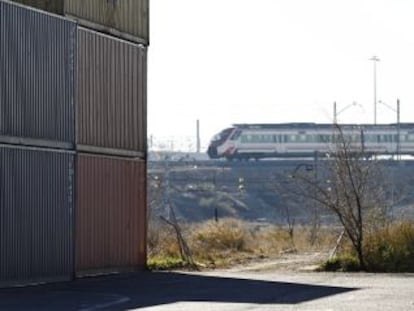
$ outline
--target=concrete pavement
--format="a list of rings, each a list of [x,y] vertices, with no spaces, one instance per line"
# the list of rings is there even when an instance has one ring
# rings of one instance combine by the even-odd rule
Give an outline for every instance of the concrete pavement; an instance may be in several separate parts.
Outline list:
[[[307,273],[286,273],[266,271],[260,272],[226,271],[216,271],[204,273],[154,273],[146,272],[123,276],[110,276],[79,280],[69,283],[52,284],[33,287],[6,289],[0,289],[0,310],[81,310],[85,311],[104,310],[132,310],[136,309],[155,310],[308,310],[414,310],[414,275],[373,274]]]

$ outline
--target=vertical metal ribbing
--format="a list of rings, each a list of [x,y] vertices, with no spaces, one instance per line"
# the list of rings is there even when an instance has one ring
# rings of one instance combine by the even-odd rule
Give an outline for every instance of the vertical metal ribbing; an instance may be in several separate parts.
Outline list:
[[[6,2],[1,2],[0,21],[0,135],[40,139],[63,142],[74,142],[73,89],[73,54],[75,41],[76,27],[75,23],[53,15]]]
[[[124,0],[120,1],[82,0],[65,0],[65,6],[64,10],[66,15],[73,16],[80,19],[79,22],[82,24],[86,23],[89,27],[94,27],[98,30],[106,29],[118,31],[120,36],[127,34],[128,38],[135,37],[147,45],[149,42],[149,0]]]
[[[0,226],[0,285],[14,283],[25,284],[50,280],[70,280],[73,274],[73,240],[71,235],[73,223],[73,170],[74,155],[69,153],[47,150],[0,146]]]
[[[145,256],[146,200],[142,198],[146,197],[145,180],[145,161],[84,154],[78,154],[77,163],[77,199],[76,204],[77,208],[76,219],[76,270],[78,275],[100,272],[109,272],[139,269],[144,267],[146,260]]]
[[[76,84],[77,122],[77,142],[82,145],[97,146],[97,147],[146,152],[146,62],[147,48],[79,27],[77,50],[77,71]]]

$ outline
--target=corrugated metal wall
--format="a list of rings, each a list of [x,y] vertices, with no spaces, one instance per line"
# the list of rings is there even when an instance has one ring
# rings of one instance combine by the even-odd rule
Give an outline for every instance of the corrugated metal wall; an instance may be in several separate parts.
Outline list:
[[[48,11],[56,14],[63,15],[64,11],[64,0],[11,0],[11,1],[19,3],[25,5]]]
[[[143,268],[146,262],[146,155],[147,49],[144,45],[133,43],[80,27],[74,22],[58,16],[0,0],[0,286],[55,280],[69,280],[76,272],[79,276],[96,272],[130,271]],[[82,7],[95,4],[97,12],[104,7],[108,19],[102,20],[108,26],[137,35],[138,31],[148,31],[148,25],[139,24],[149,20],[147,16],[136,22],[134,14],[148,13],[148,0],[125,0],[79,1],[67,0]],[[61,14],[61,0],[15,0],[22,3]],[[91,18],[92,26],[102,21]],[[73,193],[76,181],[76,201]],[[124,13],[130,20],[122,20]]]
[[[76,87],[77,117],[77,143],[81,145],[87,145],[107,148],[138,151],[144,154],[146,150],[146,103],[147,99],[146,88],[147,51],[144,46],[133,44],[88,30],[80,28],[78,35],[78,54]]]
[[[76,271],[78,275],[93,273],[142,269],[146,262],[146,165],[144,161],[138,160],[128,160],[117,158],[83,154],[78,154],[77,161],[77,174],[76,179],[77,187],[76,203],[77,207],[76,218]]]
[[[69,280],[73,274],[73,203],[73,164],[74,156],[70,153],[12,147],[1,145],[0,150],[0,286],[3,285],[55,280]]]
[[[149,38],[149,0],[65,0],[65,14],[79,18],[79,22],[84,25],[94,27],[98,30],[105,31],[117,36],[132,40],[137,39],[141,39],[142,43],[148,44]],[[91,22],[95,23],[95,25],[90,23]]]
[[[55,16],[5,2],[0,2],[0,135],[14,136],[49,140],[54,141],[74,142],[74,117],[73,98],[74,90],[73,73],[76,34],[76,23]]]

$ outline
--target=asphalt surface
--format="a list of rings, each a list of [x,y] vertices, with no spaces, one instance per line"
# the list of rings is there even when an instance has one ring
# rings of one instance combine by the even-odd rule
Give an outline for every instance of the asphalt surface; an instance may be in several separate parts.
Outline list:
[[[414,310],[414,274],[366,274],[316,273],[261,271],[228,270],[203,273],[156,273],[144,272],[126,276],[111,276],[78,280],[70,283],[60,283],[21,288],[0,289],[0,310],[81,310],[85,311],[104,310],[132,310],[136,309],[155,310],[303,310]]]

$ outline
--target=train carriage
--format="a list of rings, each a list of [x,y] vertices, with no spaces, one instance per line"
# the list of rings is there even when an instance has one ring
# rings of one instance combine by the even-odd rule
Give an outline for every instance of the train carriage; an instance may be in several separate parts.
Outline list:
[[[336,147],[335,138],[340,127],[346,141],[356,148],[363,146],[365,152],[374,155],[392,155],[397,154],[414,155],[414,123],[386,124],[373,125],[369,124],[342,124],[337,126],[332,124],[302,123],[284,123],[280,124],[237,124],[223,130],[212,138],[207,151],[210,158],[215,159],[219,158],[236,159],[257,159],[275,157],[308,157],[317,154],[324,156],[334,152]]]

